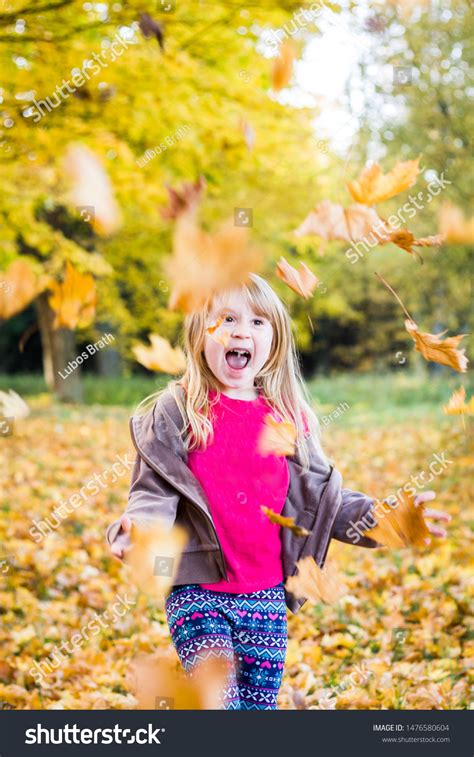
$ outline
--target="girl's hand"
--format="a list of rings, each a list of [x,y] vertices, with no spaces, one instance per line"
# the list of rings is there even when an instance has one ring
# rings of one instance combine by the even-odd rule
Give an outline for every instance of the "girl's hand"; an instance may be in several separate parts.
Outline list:
[[[132,526],[132,521],[127,515],[123,515],[120,520],[121,529],[110,548],[114,556],[121,560],[123,559],[126,554],[131,548],[131,542],[130,537]]]
[[[443,511],[426,508],[423,513],[425,519],[431,519],[441,521],[448,523],[451,521],[451,515]],[[447,531],[441,526],[433,524],[426,520],[426,525],[429,531],[435,536],[441,538],[445,538],[447,535]],[[432,501],[435,497],[435,491],[427,491],[417,496],[414,501],[415,505],[416,506],[427,501]],[[429,538],[424,541],[429,544]]]

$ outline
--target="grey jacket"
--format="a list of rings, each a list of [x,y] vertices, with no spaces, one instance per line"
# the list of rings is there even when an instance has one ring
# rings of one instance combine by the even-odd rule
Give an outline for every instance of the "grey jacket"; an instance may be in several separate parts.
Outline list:
[[[213,583],[228,578],[224,557],[208,502],[202,487],[187,465],[187,454],[180,433],[183,421],[174,397],[169,391],[160,396],[154,407],[145,414],[133,416],[130,421],[131,435],[137,454],[132,475],[128,506],[126,512],[133,522],[143,525],[161,519],[169,529],[175,523],[181,525],[188,533],[188,542],[182,555],[174,582],[175,586],[190,583]],[[311,532],[308,536],[297,536],[288,528],[281,528],[282,558],[284,578],[297,573],[296,562],[306,556],[311,555],[322,569],[332,538],[352,544],[347,534],[351,522],[357,522],[370,510],[373,500],[364,494],[340,487],[342,483],[341,474],[321,457],[314,442],[310,439],[310,467],[306,472],[295,457],[287,457],[290,476],[290,484],[282,515],[294,517],[296,523]],[[294,596],[285,590],[287,607],[295,614],[306,600]],[[112,544],[121,529],[118,519],[107,528],[107,541]],[[378,543],[366,537],[358,537],[357,545],[367,547],[378,547]]]

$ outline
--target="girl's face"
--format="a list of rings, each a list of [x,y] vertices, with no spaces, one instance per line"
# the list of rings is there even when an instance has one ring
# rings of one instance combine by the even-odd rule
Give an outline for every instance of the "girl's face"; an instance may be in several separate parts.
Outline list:
[[[242,291],[230,293],[223,303],[214,305],[209,315],[208,327],[212,327],[222,319],[220,325],[212,333],[205,335],[204,352],[209,368],[225,389],[235,390],[233,394],[244,396],[255,395],[254,384],[255,378],[267,361],[270,354],[273,336],[273,327],[268,319],[253,312]]]

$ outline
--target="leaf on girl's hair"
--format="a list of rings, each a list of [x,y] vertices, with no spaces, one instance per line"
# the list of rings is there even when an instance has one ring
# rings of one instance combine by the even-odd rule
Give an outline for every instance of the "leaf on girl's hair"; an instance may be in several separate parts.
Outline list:
[[[294,291],[305,299],[307,299],[312,295],[314,290],[318,283],[318,279],[311,271],[305,263],[301,262],[298,270],[292,266],[282,257],[277,264],[276,272],[279,278],[283,281]]]
[[[415,494],[402,493],[397,498],[396,503],[389,505],[390,511],[381,513],[375,526],[367,530],[362,534],[385,546],[393,548],[399,548],[413,546],[423,546],[432,539],[424,518],[424,503],[415,504]],[[383,504],[376,500],[380,505],[376,510],[381,510]]]
[[[152,524],[132,525],[131,540],[132,547],[126,556],[125,561],[130,567],[134,581],[143,592],[161,599],[173,584],[176,575],[182,552],[188,540],[188,535],[182,527],[175,525],[169,531],[160,522]]]
[[[278,54],[273,61],[271,75],[272,88],[276,91],[280,90],[288,84],[291,78],[293,70],[293,66],[296,55],[295,47],[293,43],[287,40],[280,45]]]
[[[206,184],[204,176],[201,175],[196,182],[183,182],[180,188],[166,187],[169,197],[169,205],[161,210],[161,214],[163,218],[169,220],[176,219],[182,214],[186,212],[192,212],[196,210],[202,200],[203,194]]]
[[[270,522],[281,526],[285,528],[289,528],[296,536],[304,536],[309,535],[310,532],[304,528],[296,524],[293,517],[285,517],[262,505],[261,509],[268,518]]]
[[[470,401],[466,404],[465,400],[466,396],[466,392],[464,386],[461,386],[459,390],[455,390],[448,402],[443,408],[445,414],[450,415],[466,414],[470,415],[474,414],[474,396],[471,397]]]
[[[384,175],[379,164],[375,163],[365,167],[357,179],[347,183],[347,187],[353,199],[357,202],[366,205],[372,205],[390,198],[413,186],[416,182],[419,171],[419,157],[418,159],[402,162],[397,162],[390,172]]]
[[[228,679],[230,663],[226,658],[210,658],[195,665],[192,678],[185,674],[177,658],[172,659],[163,652],[155,655],[140,654],[132,660],[130,670],[127,676],[127,681],[133,692],[138,704],[137,709],[144,710],[209,710],[220,709],[223,699],[224,690]]]
[[[50,284],[51,294],[48,301],[51,308],[55,313],[55,318],[53,324],[53,329],[66,328],[73,330],[78,327],[82,328],[91,324],[94,318],[96,310],[96,286],[92,274],[83,274],[76,270],[71,263],[67,261],[63,283],[54,281]]]
[[[272,414],[267,414],[264,419],[264,427],[258,439],[258,452],[263,456],[273,455],[280,456],[290,456],[295,454],[295,449],[297,434],[295,426],[289,422],[280,422],[273,418]]]
[[[161,372],[174,375],[184,372],[186,367],[185,355],[180,347],[173,348],[165,338],[155,334],[150,334],[149,339],[152,346],[137,345],[132,348],[136,359],[139,363],[148,369],[157,372]]]
[[[162,25],[156,21],[147,13],[144,12],[139,15],[139,27],[144,37],[147,38],[155,37],[162,51],[164,52],[164,34]]]
[[[65,171],[73,183],[71,194],[71,202],[75,205],[78,212],[85,211],[83,218],[87,219],[96,233],[103,236],[109,235],[117,231],[121,224],[121,214],[115,198],[110,180],[105,170],[93,152],[81,145],[74,145],[69,148],[65,160]]]
[[[198,226],[194,212],[184,212],[178,216],[175,227],[173,245],[173,255],[167,264],[167,275],[173,286],[168,308],[190,313],[203,307],[211,296],[246,281],[250,272],[258,272],[264,260],[260,252],[249,246],[247,228],[236,226],[229,220],[212,234],[208,234]]]
[[[331,603],[336,601],[347,593],[347,588],[343,581],[342,577],[338,572],[334,564],[328,562],[323,569],[319,568],[312,556],[308,556],[295,563],[299,571],[296,575],[288,577],[285,584],[285,588],[297,598],[304,598],[316,603],[322,601],[326,603]]]
[[[26,402],[13,390],[11,389],[7,391],[0,391],[0,415],[4,417],[13,417],[17,419],[26,418],[30,413],[30,409]]]
[[[25,308],[48,286],[49,278],[45,276],[39,277],[25,260],[18,259],[13,262],[6,271],[0,273],[0,319],[8,319],[21,311]]]
[[[447,243],[466,245],[470,245],[474,244],[474,217],[466,218],[462,210],[451,203],[444,203],[439,213],[439,228],[440,232],[445,238]]]
[[[421,353],[426,360],[448,366],[459,372],[463,372],[467,371],[468,358],[465,355],[465,349],[458,350],[457,347],[466,334],[457,335],[452,337],[442,338],[446,331],[438,335],[435,335],[418,331],[418,326],[413,321],[406,319],[405,324],[406,329],[414,341],[416,350]]]

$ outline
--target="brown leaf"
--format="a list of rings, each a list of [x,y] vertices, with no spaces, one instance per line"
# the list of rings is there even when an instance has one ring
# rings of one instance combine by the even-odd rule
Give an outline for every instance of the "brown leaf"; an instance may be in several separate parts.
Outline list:
[[[341,598],[347,592],[347,588],[344,584],[342,578],[338,573],[334,565],[329,563],[321,570],[312,556],[307,556],[295,564],[298,569],[298,574],[287,578],[285,588],[296,597],[301,598],[305,598],[313,602],[317,603],[321,601],[328,603],[334,602]]]
[[[305,263],[301,262],[298,270],[291,266],[282,256],[277,264],[276,272],[279,278],[283,281],[294,291],[305,299],[307,299],[312,295],[314,290],[318,283],[318,279],[311,271]]]
[[[196,182],[184,182],[178,190],[169,186],[166,187],[169,197],[169,205],[161,210],[162,217],[169,220],[176,219],[182,214],[186,212],[194,212],[198,207],[202,199],[206,184],[204,176],[201,175]]]
[[[143,366],[150,370],[174,375],[184,372],[186,367],[186,362],[184,354],[180,347],[172,348],[169,342],[161,336],[154,334],[150,334],[149,338],[152,346],[137,345],[132,348],[136,359]]]
[[[458,350],[457,347],[461,340],[466,336],[465,334],[459,335],[453,337],[441,338],[446,332],[442,332],[442,334],[435,335],[418,331],[418,326],[413,321],[406,319],[405,326],[408,332],[413,339],[415,343],[416,350],[421,353],[426,360],[445,365],[459,372],[466,372],[468,360],[465,354],[465,349]]]
[[[384,175],[378,163],[366,166],[356,180],[348,182],[347,187],[353,199],[357,202],[366,205],[372,205],[392,197],[413,186],[420,171],[419,166],[419,158],[413,160],[397,163],[388,174]]]
[[[285,528],[289,528],[296,536],[304,536],[309,535],[310,532],[304,528],[296,524],[293,517],[285,517],[268,508],[264,506],[261,506],[261,509],[268,518],[271,523],[277,524]]]

